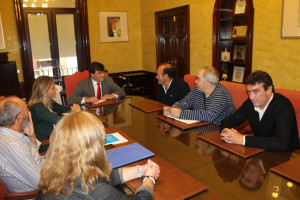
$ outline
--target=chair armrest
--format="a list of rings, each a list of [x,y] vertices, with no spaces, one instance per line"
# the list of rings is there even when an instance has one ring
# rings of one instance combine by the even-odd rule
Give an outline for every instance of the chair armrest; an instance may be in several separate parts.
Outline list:
[[[37,198],[38,190],[34,190],[34,191],[21,192],[15,193],[11,193],[7,194],[4,198],[6,200],[13,200],[24,199],[28,199]]]

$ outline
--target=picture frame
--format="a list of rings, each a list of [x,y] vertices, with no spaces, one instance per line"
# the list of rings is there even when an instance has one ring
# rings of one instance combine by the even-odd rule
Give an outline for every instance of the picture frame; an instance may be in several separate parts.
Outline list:
[[[236,0],[234,8],[234,15],[243,14],[247,13],[246,12],[246,0]]]
[[[241,26],[234,26],[233,29],[232,34],[232,38],[241,37],[246,37],[247,31],[247,26],[245,25]]]
[[[243,83],[244,75],[245,71],[245,67],[239,66],[234,66],[232,78],[233,83],[234,82]]]
[[[245,62],[246,54],[246,45],[244,44],[234,44],[234,48],[233,59],[235,61],[241,61]]]
[[[114,42],[128,42],[128,29],[127,12],[99,12],[99,23],[100,41],[101,43]]]
[[[5,49],[5,43],[3,29],[1,15],[0,13],[0,49]]]
[[[281,38],[284,39],[295,39],[300,38],[300,1],[298,0],[283,0],[282,20]]]
[[[230,52],[226,50],[228,49],[226,47],[224,51],[221,51],[221,61],[226,62],[230,62]]]

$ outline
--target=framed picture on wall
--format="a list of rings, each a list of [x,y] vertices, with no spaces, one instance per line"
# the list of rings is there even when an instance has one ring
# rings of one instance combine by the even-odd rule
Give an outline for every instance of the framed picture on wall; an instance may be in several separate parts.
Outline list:
[[[246,37],[247,30],[247,26],[234,26],[233,29],[232,34],[232,38],[241,37]]]
[[[5,43],[3,29],[2,24],[1,13],[0,16],[0,49],[5,49]]]
[[[234,10],[234,14],[245,14],[246,10],[246,0],[236,0]]]
[[[283,0],[282,23],[282,29],[281,36],[283,39],[296,38],[300,38],[300,1],[298,0]]]
[[[127,16],[127,12],[99,12],[99,22],[100,42],[106,43],[104,42],[127,42],[128,40],[128,27]]]
[[[232,80],[233,82],[237,82],[242,83],[244,78],[245,68],[246,67],[238,66],[234,66]]]
[[[246,45],[244,44],[234,44],[234,49],[233,60],[236,61],[241,61],[245,62],[246,52]]]

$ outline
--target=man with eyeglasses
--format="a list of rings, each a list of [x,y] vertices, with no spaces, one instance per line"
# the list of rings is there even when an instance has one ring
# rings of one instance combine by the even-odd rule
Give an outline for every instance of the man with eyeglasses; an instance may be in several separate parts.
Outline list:
[[[196,87],[186,96],[181,100],[177,102],[170,107],[166,106],[163,109],[166,116],[170,115],[179,119],[192,120],[211,122],[215,124],[219,125],[223,119],[227,117],[235,111],[235,108],[233,104],[231,95],[227,89],[223,85],[219,83],[219,76],[216,70],[212,67],[204,67],[198,70],[196,80]]]
[[[37,189],[37,186],[40,178],[39,171],[42,158],[39,154],[38,150],[41,143],[36,138],[32,122],[30,113],[24,101],[17,97],[12,96],[0,100],[0,177],[9,192],[23,192]]]

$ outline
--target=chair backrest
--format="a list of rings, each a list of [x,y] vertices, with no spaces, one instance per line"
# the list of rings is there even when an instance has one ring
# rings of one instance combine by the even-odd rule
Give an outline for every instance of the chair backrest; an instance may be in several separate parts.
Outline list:
[[[246,85],[244,84],[237,83],[225,81],[220,81],[220,83],[228,89],[232,97],[233,102],[234,106],[238,109],[244,102],[248,97],[248,95],[246,89]]]
[[[295,110],[296,116],[298,127],[299,139],[300,137],[300,91],[291,90],[287,89],[283,89],[279,88],[280,89],[276,89],[276,93],[279,93],[288,98],[291,102],[292,103]]]
[[[79,81],[89,77],[89,72],[90,71],[86,70],[82,72],[76,71],[78,72],[76,72],[72,75],[64,77],[65,86],[66,92],[66,97],[68,98],[70,96],[77,86],[77,84]]]
[[[0,180],[0,200],[3,200],[5,196],[9,193],[1,179]]]
[[[191,91],[195,86],[196,84],[195,85],[196,76],[195,75],[185,74],[184,77],[184,82],[185,80],[188,84],[190,88]]]

